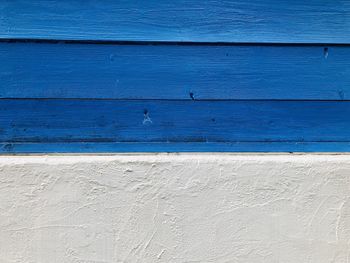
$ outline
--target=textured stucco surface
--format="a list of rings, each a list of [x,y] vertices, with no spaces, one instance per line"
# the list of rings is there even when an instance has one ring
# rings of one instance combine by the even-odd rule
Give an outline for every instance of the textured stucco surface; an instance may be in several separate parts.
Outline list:
[[[291,263],[350,263],[350,155],[238,155],[222,154],[142,155],[96,156],[0,156],[0,262],[64,263],[161,262],[221,262],[272,263],[276,262]]]

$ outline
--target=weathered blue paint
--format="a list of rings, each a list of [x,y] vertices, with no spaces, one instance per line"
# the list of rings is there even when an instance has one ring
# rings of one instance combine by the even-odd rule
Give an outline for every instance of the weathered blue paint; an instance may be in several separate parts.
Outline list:
[[[180,99],[189,100],[234,99],[335,100],[342,100],[350,98],[350,47],[329,46],[325,56],[325,48],[321,46],[238,46],[228,46],[124,45],[77,44],[24,43],[0,43],[0,76],[1,80],[0,91],[0,98],[77,98],[120,99]]]
[[[202,151],[255,152],[314,152],[350,151],[350,2],[346,0],[327,1],[323,0],[257,0],[207,1],[189,0],[91,1],[45,0],[3,0],[0,4],[0,153],[83,152],[171,152],[175,151],[194,152]]]
[[[15,151],[22,148],[12,148],[12,144],[31,143],[33,153],[41,148],[40,143],[60,145],[60,143],[77,145],[85,143],[116,143],[116,151],[120,151],[121,147],[125,147],[124,151],[133,151],[136,143],[147,145],[148,149],[141,146],[140,151],[155,151],[159,149],[170,151],[185,143],[204,144],[204,146],[187,150],[197,151],[201,149],[212,150],[218,150],[220,145],[227,145],[222,149],[229,150],[254,149],[249,143],[256,143],[262,145],[259,149],[269,150],[268,142],[282,142],[281,150],[286,149],[286,145],[294,145],[291,149],[303,149],[295,144],[304,143],[306,149],[318,149],[313,144],[320,142],[318,150],[335,149],[337,144],[342,150],[350,144],[350,102],[304,101],[153,101],[79,100],[63,100],[41,99],[26,100],[1,99],[0,103],[1,121],[0,143],[7,145],[3,150]],[[61,146],[57,151],[63,151],[67,148]],[[102,144],[101,150],[95,149],[100,152],[107,147]],[[271,149],[279,149],[275,144]],[[24,149],[30,151],[30,145]],[[85,147],[78,149],[84,152]],[[329,146],[333,141],[335,146]],[[236,146],[241,143],[246,146]],[[308,148],[309,143],[314,146]],[[325,144],[328,148],[322,149]],[[172,146],[167,150],[166,146]]]
[[[350,152],[350,142],[265,142],[248,142],[226,143],[217,142],[211,143],[198,143],[188,142],[166,143],[145,143],[141,142],[133,143],[90,143],[83,142],[79,143],[0,143],[0,154],[23,153],[109,153],[150,152],[321,152]]]
[[[346,0],[249,0],[233,0],[229,1],[213,0],[200,1],[196,0],[142,0],[138,1],[126,0],[92,0],[88,1],[82,0],[1,0],[0,5],[0,38],[78,39],[91,40],[117,40],[184,41],[215,42],[240,42],[317,43],[350,43],[350,1]]]

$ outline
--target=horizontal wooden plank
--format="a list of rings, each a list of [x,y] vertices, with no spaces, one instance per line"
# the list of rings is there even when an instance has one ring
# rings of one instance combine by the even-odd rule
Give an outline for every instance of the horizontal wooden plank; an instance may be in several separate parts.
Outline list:
[[[350,47],[340,46],[321,47],[317,46],[265,46],[245,45],[241,46],[133,45],[69,44],[35,43],[12,43],[2,42],[0,46],[0,98],[90,98],[113,99],[243,99],[324,100],[345,100],[350,98]]]
[[[0,104],[0,143],[11,145],[15,143],[151,143],[163,143],[164,152],[168,143],[210,143],[214,144],[218,143],[271,142],[306,143],[310,142],[343,143],[350,143],[350,102],[308,101],[128,101],[84,100],[16,100],[1,99]],[[319,151],[327,150],[322,148],[320,143]],[[117,145],[116,152],[121,148]],[[219,150],[214,146],[212,150]],[[199,146],[198,150],[204,149]]]
[[[290,152],[296,153],[301,152],[350,152],[350,142],[250,142],[228,143],[212,142],[214,143],[183,143],[179,142],[173,143],[165,143],[163,142],[157,143],[87,143],[82,143],[0,143],[0,154],[19,154],[62,153],[112,153],[126,153],[135,152],[139,153],[156,152]]]
[[[155,0],[132,1],[128,0],[117,1],[111,0],[100,1],[96,0],[85,1],[57,0],[2,0],[0,4],[0,38],[78,39],[89,40],[114,40],[173,41],[242,42],[315,43],[350,43],[350,2],[346,0],[335,0],[331,1],[319,0],[253,0],[249,1],[245,0],[220,1],[214,0],[201,1],[197,0],[165,0],[161,1]]]

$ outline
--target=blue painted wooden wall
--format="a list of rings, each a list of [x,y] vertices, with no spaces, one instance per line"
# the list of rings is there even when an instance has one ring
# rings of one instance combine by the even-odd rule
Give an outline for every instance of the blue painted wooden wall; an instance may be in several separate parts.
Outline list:
[[[244,0],[223,1],[173,0],[156,1],[104,0],[77,1],[67,0],[0,0],[0,153],[37,152],[131,152],[174,151],[254,151],[260,152],[279,151],[285,152],[306,151],[350,151],[350,0],[326,0]]]

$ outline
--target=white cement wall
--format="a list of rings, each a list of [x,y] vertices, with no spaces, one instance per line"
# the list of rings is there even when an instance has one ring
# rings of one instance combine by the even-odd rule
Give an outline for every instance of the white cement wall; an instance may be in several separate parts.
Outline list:
[[[175,262],[304,263],[350,263],[350,155],[272,155],[188,154],[175,155],[159,154],[155,155],[84,156],[26,156],[0,157],[0,263],[54,263]]]

